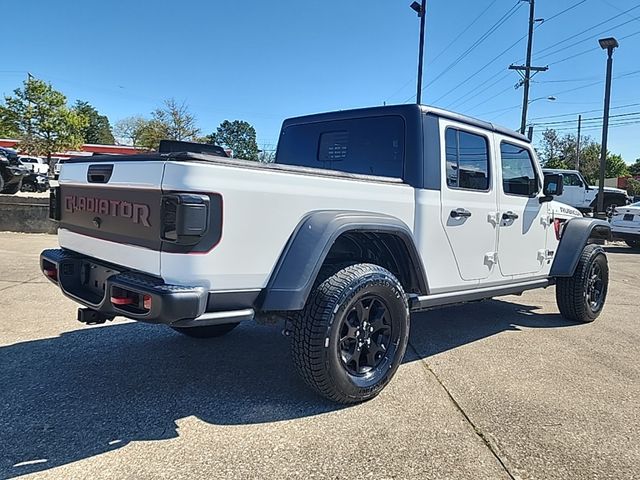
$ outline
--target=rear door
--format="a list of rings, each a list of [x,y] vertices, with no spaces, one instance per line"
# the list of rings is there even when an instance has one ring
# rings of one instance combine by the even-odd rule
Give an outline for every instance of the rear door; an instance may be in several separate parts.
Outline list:
[[[160,275],[161,225],[160,221],[162,192],[161,187],[165,163],[157,157],[142,157],[138,160],[114,158],[113,162],[107,161],[81,162],[71,161],[64,164],[59,181],[58,204],[60,213],[59,240],[61,246],[107,262],[156,275]]]
[[[563,202],[575,207],[583,207],[585,203],[585,195],[586,187],[578,175],[573,173],[563,173],[563,182],[564,184],[563,193],[560,199]]]
[[[524,274],[532,274],[540,271],[547,260],[546,244],[547,230],[550,226],[547,213],[548,203],[540,203],[539,199],[542,195],[542,180],[536,167],[536,161],[530,146],[524,142],[496,135],[496,145],[500,160],[498,165],[500,178],[499,193],[499,215],[498,254],[500,269],[503,276],[508,277]]]
[[[441,212],[440,220],[449,244],[455,258],[458,271],[462,280],[482,280],[489,276],[494,267],[497,236],[496,230],[497,196],[492,171],[492,137],[483,130],[457,122],[440,119],[442,154]]]

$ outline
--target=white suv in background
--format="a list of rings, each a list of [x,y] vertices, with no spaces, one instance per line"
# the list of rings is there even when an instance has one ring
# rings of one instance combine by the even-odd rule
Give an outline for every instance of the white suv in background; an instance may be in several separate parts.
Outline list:
[[[47,175],[49,171],[49,166],[45,159],[37,157],[25,156],[19,156],[19,160],[22,165],[26,168],[35,173]]]

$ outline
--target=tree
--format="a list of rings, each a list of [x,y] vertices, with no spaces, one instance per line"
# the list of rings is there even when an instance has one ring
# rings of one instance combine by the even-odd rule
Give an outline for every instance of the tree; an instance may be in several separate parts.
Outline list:
[[[636,159],[635,163],[631,165],[628,167],[629,171],[629,174],[635,176],[640,176],[640,158]]]
[[[632,196],[636,196],[640,195],[640,180],[637,180],[633,178],[628,178],[627,181],[627,190],[628,194]]]
[[[232,121],[226,120],[219,125],[216,131],[207,137],[207,142],[232,149],[235,158],[258,161],[259,159],[259,152],[257,144],[255,128],[246,121],[236,120]]]
[[[184,102],[179,104],[173,99],[164,100],[164,106],[155,110],[152,113],[152,118],[151,123],[158,132],[162,132],[166,139],[182,141],[193,141],[199,137],[200,130],[196,125],[196,119],[194,115],[190,113],[188,107]]]
[[[130,116],[117,121],[114,127],[114,131],[117,138],[124,143],[136,147],[141,146],[141,140],[148,128],[149,120],[146,119],[140,116]]]
[[[86,101],[77,100],[73,108],[78,113],[87,117],[88,123],[86,127],[82,129],[83,138],[85,143],[111,145],[115,144],[115,141],[109,120],[105,115],[100,115],[96,109]]]
[[[62,93],[53,89],[51,85],[43,81],[35,79],[30,79],[24,82],[23,88],[14,90],[14,96],[5,96],[5,104],[2,109],[3,124],[11,125],[20,141],[20,150],[26,153],[34,155],[46,155],[49,161],[53,153],[79,148],[83,144],[82,131],[88,124],[88,119],[82,114],[67,107],[66,98]]]
[[[617,154],[612,154],[608,151],[607,155],[605,171],[605,178],[616,178],[626,176],[629,172],[628,167],[624,161],[621,155]]]

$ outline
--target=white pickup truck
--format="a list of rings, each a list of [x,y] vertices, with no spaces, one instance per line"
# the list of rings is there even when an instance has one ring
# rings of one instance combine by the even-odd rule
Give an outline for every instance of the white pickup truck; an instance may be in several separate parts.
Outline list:
[[[559,174],[563,175],[564,186],[562,195],[556,199],[570,205],[584,213],[593,213],[597,208],[597,203],[598,187],[590,185],[579,171],[575,170],[547,169],[543,169],[544,175],[553,174]],[[630,203],[630,199],[625,190],[609,187],[604,187],[604,211],[610,215],[617,206],[623,206]]]
[[[603,309],[609,283],[606,253],[593,239],[610,238],[608,222],[583,217],[574,209],[552,200],[563,191],[562,175],[543,175],[531,145],[525,136],[486,122],[428,106],[404,105],[335,112],[288,119],[283,123],[275,164],[262,164],[186,150],[179,152],[72,159],[64,164],[51,204],[52,217],[59,221],[59,248],[41,252],[41,271],[82,306],[77,318],[84,323],[100,323],[118,316],[170,326],[178,332],[195,337],[215,337],[230,331],[241,321],[282,319],[292,338],[293,359],[303,379],[319,393],[337,402],[352,403],[375,397],[392,378],[404,355],[408,339],[411,312],[522,292],[555,284],[559,310],[566,318],[583,322],[593,321]]]

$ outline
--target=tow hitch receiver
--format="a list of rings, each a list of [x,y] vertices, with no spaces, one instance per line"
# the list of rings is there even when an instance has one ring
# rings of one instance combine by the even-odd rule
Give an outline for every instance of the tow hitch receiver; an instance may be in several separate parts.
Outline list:
[[[77,319],[82,323],[89,325],[95,325],[104,323],[108,320],[113,320],[113,316],[106,315],[99,312],[95,310],[88,308],[79,308],[77,312]]]

